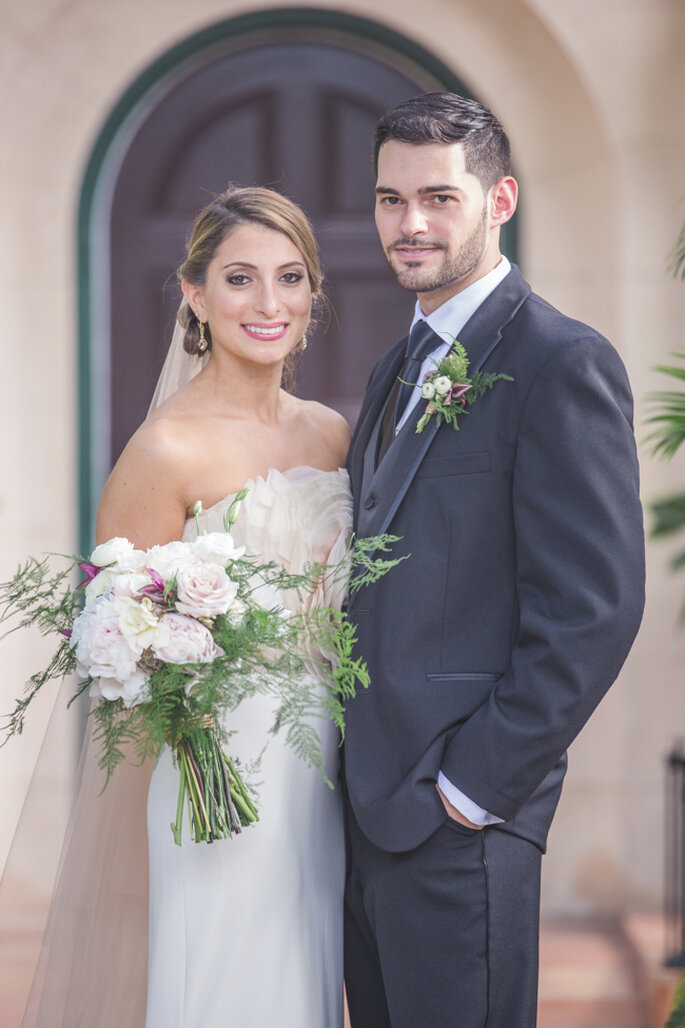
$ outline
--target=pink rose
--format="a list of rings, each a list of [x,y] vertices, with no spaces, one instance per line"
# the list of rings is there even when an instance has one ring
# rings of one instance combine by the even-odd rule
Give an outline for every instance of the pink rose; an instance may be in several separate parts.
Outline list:
[[[211,618],[219,614],[224,614],[228,612],[236,599],[238,590],[237,584],[230,579],[223,567],[212,563],[196,563],[179,571],[176,579],[177,591],[176,608],[178,612],[196,617],[206,617]]]

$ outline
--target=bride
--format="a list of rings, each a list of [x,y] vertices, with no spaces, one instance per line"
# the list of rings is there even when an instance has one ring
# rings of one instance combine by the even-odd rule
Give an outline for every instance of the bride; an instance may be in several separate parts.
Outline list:
[[[167,748],[152,771],[147,807],[149,866],[149,933],[140,907],[145,895],[144,769],[120,767],[102,797],[88,799],[88,755],[69,845],[81,859],[64,858],[50,935],[24,1024],[94,1028],[213,1028],[278,1025],[287,1028],[341,1028],[343,1021],[342,962],[342,907],[344,848],[340,795],[294,755],[277,734],[269,743],[258,768],[260,822],[233,839],[211,844],[175,843],[169,825],[176,805],[177,777]],[[236,542],[266,561],[275,559],[296,573],[309,561],[335,561],[343,555],[352,525],[348,481],[343,469],[350,433],[344,418],[320,404],[297,399],[281,386],[296,348],[304,349],[313,306],[321,297],[321,272],[311,227],[300,209],[276,192],[258,188],[231,188],[207,205],[196,221],[179,275],[184,296],[179,323],[151,413],[129,442],[105,487],[97,519],[97,541],[125,535],[138,549],[195,536],[195,503],[201,500],[200,529],[221,530],[223,514],[241,489],[249,487],[232,530]],[[259,756],[268,736],[271,712],[266,697],[253,697],[230,716],[231,751],[246,762]],[[337,742],[332,724],[319,723],[329,776],[336,777]],[[109,849],[83,860],[84,835],[100,837],[105,816]],[[60,929],[59,908],[72,904],[78,891],[77,913]],[[315,602],[342,604],[339,584]],[[138,796],[140,824],[133,823],[131,795]],[[145,984],[145,942],[149,939]]]

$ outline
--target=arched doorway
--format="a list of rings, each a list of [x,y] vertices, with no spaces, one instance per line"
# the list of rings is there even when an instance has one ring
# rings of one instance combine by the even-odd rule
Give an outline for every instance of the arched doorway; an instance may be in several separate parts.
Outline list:
[[[85,550],[90,546],[97,499],[105,477],[130,435],[143,418],[171,335],[179,294],[173,272],[182,259],[184,238],[197,211],[229,182],[275,186],[301,204],[312,219],[319,241],[333,313],[328,327],[319,329],[298,370],[297,391],[338,408],[354,423],[369,370],[389,345],[405,331],[414,298],[399,291],[384,262],[373,224],[373,177],[370,155],[373,125],[383,111],[416,92],[444,88],[469,93],[453,73],[422,48],[376,23],[335,12],[284,9],[242,16],[204,30],[163,56],[134,83],[115,109],[95,148],[84,186],[80,224],[81,302],[81,536]]]

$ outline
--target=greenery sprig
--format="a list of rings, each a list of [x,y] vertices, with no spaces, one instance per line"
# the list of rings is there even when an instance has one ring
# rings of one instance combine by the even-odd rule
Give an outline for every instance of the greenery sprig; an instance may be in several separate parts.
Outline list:
[[[435,372],[428,372],[422,384],[422,397],[428,401],[425,411],[417,424],[416,433],[422,432],[432,416],[436,416],[438,426],[444,421],[459,431],[458,419],[461,415],[468,412],[467,408],[492,388],[498,380],[513,381],[512,377],[503,373],[477,372],[472,379],[468,377],[469,360],[465,348],[456,338],[452,344],[452,349],[436,366]]]
[[[328,578],[350,582],[355,590],[372,583],[399,562],[386,556],[397,537],[385,536],[353,541],[345,560],[335,566],[307,565],[301,574],[292,574],[275,562],[263,563],[249,556],[233,557],[225,567],[237,590],[237,598],[226,614],[197,619],[209,629],[219,653],[207,662],[178,664],[162,661],[151,648],[143,651],[137,666],[146,676],[145,691],[133,705],[122,697],[105,699],[92,676],[77,683],[70,704],[86,691],[99,697],[90,710],[94,738],[100,747],[99,764],[107,783],[123,760],[156,758],[165,744],[174,750],[180,777],[177,817],[171,828],[180,844],[182,806],[187,799],[193,836],[197,842],[222,838],[257,819],[256,809],[233,761],[227,755],[230,715],[242,702],[260,693],[273,699],[273,733],[281,732],[299,757],[318,770],[328,783],[316,727],[317,719],[331,719],[344,737],[344,703],[370,684],[366,666],[355,653],[355,627],[340,610],[308,604],[306,598]],[[65,570],[51,572],[48,559],[29,558],[8,583],[0,584],[0,623],[14,623],[12,630],[34,625],[45,636],[62,636],[49,665],[31,677],[4,726],[5,741],[23,731],[27,709],[46,682],[82,670],[69,638],[84,601],[84,582],[74,587],[74,569],[80,565],[89,579],[102,572],[81,558],[68,558]],[[156,605],[160,615],[173,609],[178,593],[175,577],[157,578],[157,584],[146,587],[144,603]],[[296,614],[283,609],[278,596],[293,591],[299,595],[306,613]]]

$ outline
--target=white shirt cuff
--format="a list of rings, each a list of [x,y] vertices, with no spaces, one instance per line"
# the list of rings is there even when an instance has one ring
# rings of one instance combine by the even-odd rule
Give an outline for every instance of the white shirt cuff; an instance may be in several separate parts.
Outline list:
[[[469,821],[481,827],[493,824],[502,823],[504,819],[490,813],[479,806],[454,785],[443,773],[439,770],[437,781],[439,788],[452,805],[458,809]]]

